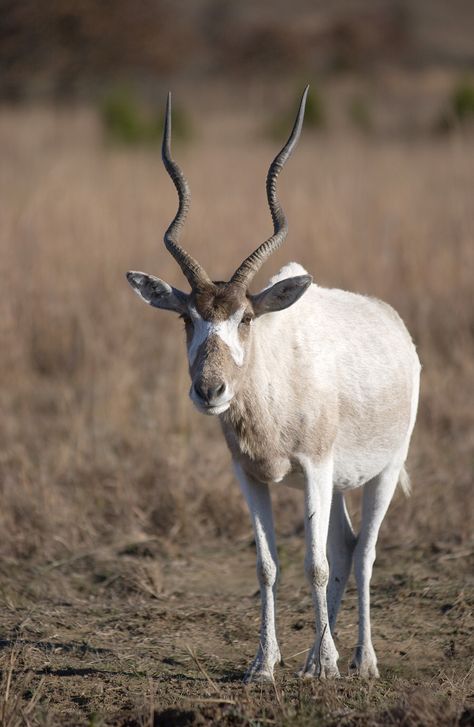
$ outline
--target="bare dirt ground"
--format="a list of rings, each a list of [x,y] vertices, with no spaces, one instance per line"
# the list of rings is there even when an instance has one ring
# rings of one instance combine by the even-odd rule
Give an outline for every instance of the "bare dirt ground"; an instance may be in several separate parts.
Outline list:
[[[278,610],[279,630],[284,666],[277,670],[275,686],[242,686],[241,678],[257,647],[259,610],[252,540],[241,538],[238,544],[201,542],[181,550],[165,548],[153,539],[82,554],[19,573],[4,562],[1,575],[1,655],[4,678],[2,724],[127,725],[263,725],[267,724],[382,725],[466,725],[474,723],[473,652],[473,547],[433,543],[426,549],[412,546],[380,549],[373,581],[373,637],[381,669],[381,680],[367,684],[347,675],[357,624],[355,586],[350,582],[337,631],[342,678],[335,683],[302,682],[294,675],[311,643],[313,631],[310,593],[303,576],[301,538],[295,536],[281,541],[282,572]],[[10,673],[9,695],[5,692]]]

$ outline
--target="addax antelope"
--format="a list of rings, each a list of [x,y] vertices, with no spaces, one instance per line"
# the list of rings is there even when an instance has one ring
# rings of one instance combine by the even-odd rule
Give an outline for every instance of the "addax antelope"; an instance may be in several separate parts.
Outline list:
[[[257,571],[261,596],[261,628],[258,652],[245,677],[247,681],[273,679],[274,665],[281,660],[275,625],[275,603],[278,566],[269,486],[279,483],[300,487],[304,492],[304,517],[306,537],[305,569],[313,594],[316,640],[300,673],[303,677],[338,677],[338,655],[333,637],[338,611],[353,561],[359,602],[359,632],[352,667],[361,677],[378,677],[377,663],[371,637],[369,590],[378,532],[398,482],[408,491],[409,483],[404,466],[417,410],[420,366],[415,347],[400,317],[390,306],[378,300],[346,291],[320,288],[301,265],[289,262],[258,294],[248,290],[254,276],[271,254],[283,244],[288,232],[287,220],[276,191],[276,179],[295,147],[301,132],[307,93],[305,89],[290,137],[269,168],[266,183],[267,198],[273,222],[273,234],[243,261],[228,282],[213,281],[199,263],[178,243],[190,202],[189,186],[180,168],[170,155],[171,103],[168,96],[162,151],[163,161],[180,197],[178,209],[164,236],[165,246],[180,266],[191,287],[191,292],[179,291],[155,276],[132,271],[126,275],[135,292],[151,306],[175,311],[184,319],[191,381],[190,396],[198,411],[219,417],[240,486],[251,513],[257,551]],[[360,533],[355,535],[344,501],[345,492],[364,487]]]

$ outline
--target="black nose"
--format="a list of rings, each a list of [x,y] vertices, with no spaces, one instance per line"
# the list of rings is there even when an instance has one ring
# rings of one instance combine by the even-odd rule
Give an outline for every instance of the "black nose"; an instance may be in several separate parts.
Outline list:
[[[214,384],[208,385],[196,383],[194,386],[195,391],[199,398],[209,404],[219,398],[224,392],[226,388],[226,384],[223,382]]]

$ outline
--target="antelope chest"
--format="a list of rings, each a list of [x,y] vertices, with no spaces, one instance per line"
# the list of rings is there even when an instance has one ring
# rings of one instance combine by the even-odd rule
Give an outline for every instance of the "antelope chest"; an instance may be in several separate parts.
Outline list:
[[[243,416],[235,412],[227,413],[221,417],[222,429],[228,446],[234,459],[241,465],[245,472],[260,482],[271,483],[281,482],[292,471],[292,464],[287,454],[282,446],[280,434],[274,423],[258,421],[255,417]]]
[[[292,466],[289,459],[280,458],[271,460],[267,457],[259,459],[252,459],[247,455],[240,453],[233,456],[241,465],[245,472],[257,481],[269,484],[275,484],[282,483],[287,484],[286,480],[293,474]]]

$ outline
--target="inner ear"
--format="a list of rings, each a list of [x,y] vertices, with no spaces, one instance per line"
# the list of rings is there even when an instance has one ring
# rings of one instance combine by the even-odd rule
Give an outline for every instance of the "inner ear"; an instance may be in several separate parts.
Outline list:
[[[251,296],[251,299],[256,317],[267,313],[282,310],[291,306],[302,296],[312,282],[312,276],[308,275],[301,275],[279,281],[269,288],[265,289],[259,293]]]
[[[187,305],[189,298],[187,294],[171,286],[163,280],[151,275],[136,271],[129,271],[126,275],[128,281],[135,292],[140,298],[153,307],[174,311],[181,314],[187,312]]]

